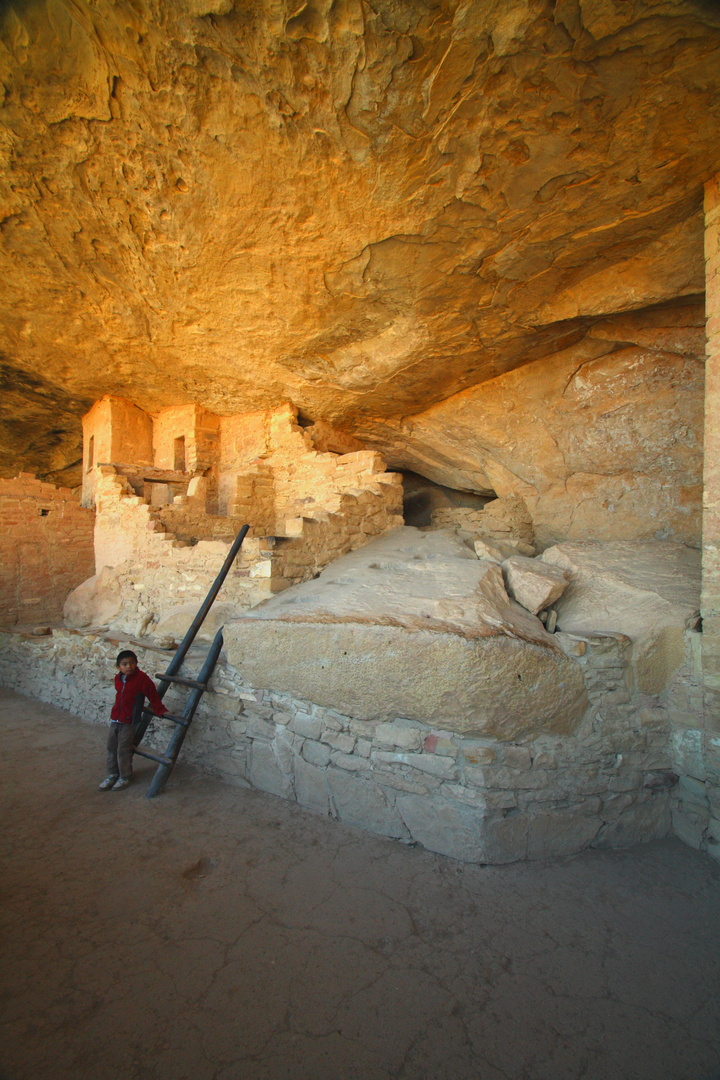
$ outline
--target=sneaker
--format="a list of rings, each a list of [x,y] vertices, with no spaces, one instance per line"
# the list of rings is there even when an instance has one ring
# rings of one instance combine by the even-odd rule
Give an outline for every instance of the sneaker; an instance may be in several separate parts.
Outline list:
[[[112,790],[122,790],[130,786],[133,781],[133,777],[121,777],[112,785]]]
[[[113,788],[118,779],[118,775],[110,775],[99,784],[98,790],[103,791],[109,790]]]

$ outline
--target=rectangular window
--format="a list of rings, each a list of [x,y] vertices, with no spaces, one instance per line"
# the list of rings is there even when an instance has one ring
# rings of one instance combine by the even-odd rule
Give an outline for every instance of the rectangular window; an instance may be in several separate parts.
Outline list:
[[[88,452],[86,472],[90,472],[92,470],[94,463],[94,436],[90,436],[88,443]]]
[[[177,471],[186,471],[185,445],[185,440],[184,436],[182,436],[174,439],[174,469]]]

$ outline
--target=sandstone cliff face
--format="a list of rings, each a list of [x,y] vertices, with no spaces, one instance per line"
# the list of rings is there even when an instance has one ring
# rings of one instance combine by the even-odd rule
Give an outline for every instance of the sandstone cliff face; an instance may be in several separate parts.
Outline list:
[[[376,418],[415,416],[437,402],[515,368],[576,347],[599,318],[703,292],[700,184],[720,166],[720,18],[712,5],[683,0],[506,0],[502,2],[310,0],[305,5],[269,0],[242,6],[230,0],[28,0],[3,4],[0,14],[0,152],[2,159],[0,238],[2,377],[14,392],[2,415],[5,471],[24,465],[57,477],[79,460],[79,415],[103,393],[120,393],[149,410],[191,400],[223,414],[293,401],[308,419],[331,422],[350,432]],[[564,464],[534,466],[520,479],[549,504],[565,473],[594,477],[585,449],[564,448]],[[478,476],[489,468],[473,449],[466,459],[433,430],[412,460],[448,454],[454,466]],[[503,449],[487,487],[516,491],[515,466]],[[592,365],[607,340],[596,336],[581,358]],[[650,475],[627,444],[627,469]],[[645,363],[637,351],[625,359],[631,372]],[[532,442],[515,453],[527,463],[537,447]],[[689,367],[671,348],[667,365]],[[673,450],[671,467],[691,486]],[[389,449],[400,444],[394,427],[386,434]]]
[[[699,544],[702,483],[703,355],[702,307],[686,304],[626,315],[598,322],[579,344],[454,396],[422,413],[402,420],[374,420],[360,428],[367,442],[380,446],[393,468],[410,468],[450,487],[522,497],[531,513],[536,541],[541,547],[561,539],[605,540],[659,537]]]

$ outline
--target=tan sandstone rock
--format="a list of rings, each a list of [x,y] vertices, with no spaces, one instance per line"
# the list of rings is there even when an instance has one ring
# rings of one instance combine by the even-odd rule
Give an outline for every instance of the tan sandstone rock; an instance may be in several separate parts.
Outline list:
[[[65,625],[71,628],[81,628],[111,624],[120,612],[122,604],[121,587],[113,568],[108,566],[103,566],[98,573],[84,582],[69,594],[65,603],[63,612]]]
[[[2,208],[0,317],[6,399],[3,443],[11,470],[25,460],[44,474],[79,473],[79,415],[104,392],[119,394],[150,410],[191,400],[221,414],[268,407],[289,396],[311,420],[333,422],[351,435],[359,417],[413,415],[456,392],[570,346],[598,319],[703,291],[700,184],[720,167],[720,16],[711,4],[680,2],[528,4],[527,0],[431,6],[406,0],[367,6],[355,0],[299,5],[263,0],[249,5],[220,0],[55,0],[0,5]],[[450,459],[458,469],[464,456],[454,447]],[[470,473],[482,471],[471,451]]]
[[[534,548],[530,545],[525,544],[521,541],[502,540],[497,538],[490,540],[483,539],[474,541],[473,547],[478,558],[493,561],[501,564],[507,559],[517,554],[531,557],[535,555]]]
[[[664,690],[685,658],[685,632],[698,618],[700,602],[700,551],[667,540],[641,543],[616,542],[604,544],[582,543],[557,545],[544,552],[541,560],[570,574],[570,584],[556,604],[559,629],[566,632],[599,630],[625,634],[633,643],[633,664],[637,686],[642,693],[657,694]]]
[[[288,590],[224,628],[228,660],[254,686],[288,690],[295,695],[363,719],[389,720],[399,717],[433,723],[455,731],[485,733],[505,740],[541,730],[567,734],[582,717],[587,700],[579,667],[559,650],[540,622],[506,596],[500,566],[475,559],[464,544],[449,534],[402,528],[335,562],[316,579]]]
[[[368,442],[382,448],[391,468],[421,469],[436,482],[474,491],[521,499],[531,518],[535,540],[541,548],[560,540],[650,539],[659,534],[690,543],[699,543],[702,478],[702,416],[704,359],[693,332],[705,321],[702,307],[694,304],[656,313],[652,320],[645,314],[603,325],[603,338],[591,338],[462,393],[402,421],[375,421],[362,429]],[[647,344],[650,321],[662,336]],[[645,344],[626,344],[635,335]],[[492,501],[482,513],[493,514]]]
[[[151,629],[153,637],[161,640],[166,638],[181,641],[197,614],[199,604],[195,602],[178,605],[167,612]],[[227,622],[238,617],[243,613],[243,609],[238,605],[218,600],[213,605],[198,633],[198,639],[207,641],[213,639],[217,631]]]
[[[548,607],[561,597],[568,585],[568,576],[566,572],[535,559],[531,559],[520,556],[512,556],[502,564],[508,593],[531,613],[536,614]]]

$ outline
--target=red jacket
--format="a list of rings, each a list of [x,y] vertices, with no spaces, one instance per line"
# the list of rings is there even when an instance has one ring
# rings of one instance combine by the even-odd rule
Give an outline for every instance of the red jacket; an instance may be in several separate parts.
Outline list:
[[[115,678],[116,699],[111,712],[111,720],[124,724],[133,723],[133,710],[138,699],[148,698],[151,707],[156,714],[162,716],[168,711],[159,697],[155,685],[146,673],[137,668],[134,672],[123,681],[119,672]]]

